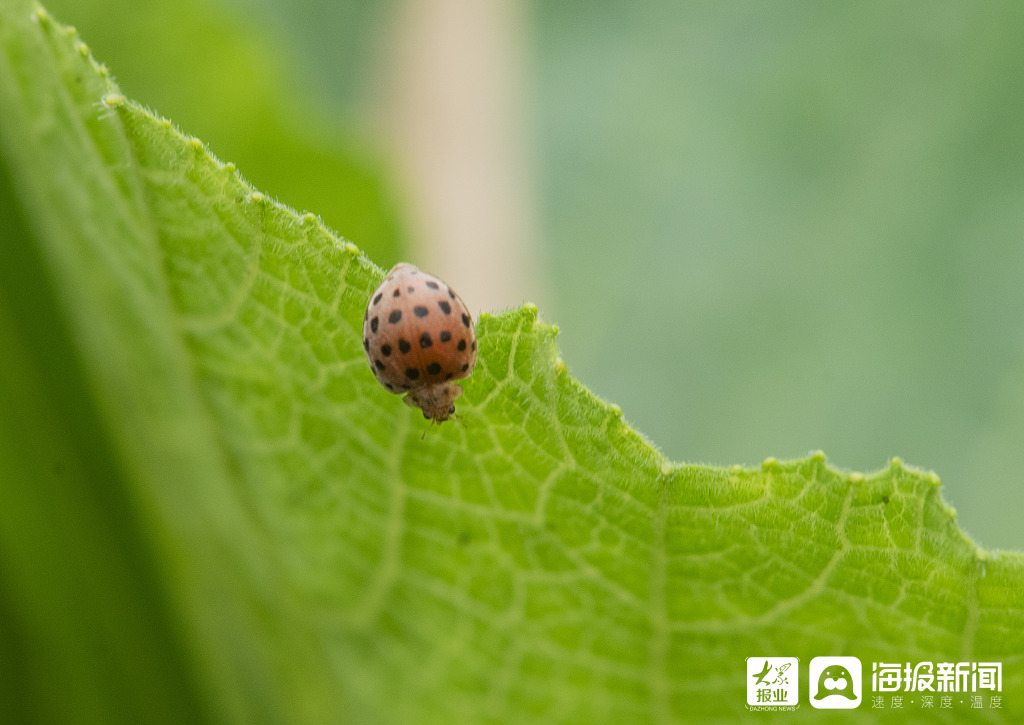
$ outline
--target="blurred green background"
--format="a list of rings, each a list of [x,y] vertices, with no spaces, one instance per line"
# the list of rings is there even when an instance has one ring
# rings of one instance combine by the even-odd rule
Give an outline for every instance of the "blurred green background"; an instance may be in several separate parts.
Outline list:
[[[493,96],[471,92],[464,104],[502,100],[514,110],[487,142],[524,151],[518,165],[485,169],[525,201],[513,213],[528,217],[520,242],[500,251],[526,260],[500,278],[431,269],[483,306],[518,305],[523,299],[488,298],[486,290],[527,289],[546,319],[561,324],[560,348],[571,372],[599,395],[620,405],[627,419],[676,461],[755,465],[766,456],[788,458],[821,448],[838,468],[877,470],[893,455],[938,473],[966,531],[985,547],[1024,548],[1024,314],[1024,6],[1019,3],[847,2],[834,3],[496,2],[502,13],[482,20],[473,0],[352,1],[51,0],[47,5],[60,20],[77,26],[99,60],[107,63],[126,92],[206,141],[259,187],[297,208],[311,210],[385,266],[403,258],[430,260],[433,240],[415,177],[403,171],[402,127],[416,129],[421,119],[395,99],[416,74],[403,65],[404,47],[422,41],[435,16],[448,18],[456,64],[461,50]],[[473,216],[481,246],[507,222],[459,202],[460,183],[441,162],[429,170],[428,190],[450,192],[450,215]],[[502,43],[471,43],[498,32]],[[445,104],[444,94],[428,94],[428,103]],[[489,67],[486,53],[505,53]]]

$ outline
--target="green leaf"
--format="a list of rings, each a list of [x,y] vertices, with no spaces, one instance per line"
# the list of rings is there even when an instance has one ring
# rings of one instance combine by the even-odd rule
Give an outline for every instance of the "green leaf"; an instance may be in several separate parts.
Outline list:
[[[429,430],[421,416],[379,386],[365,366],[360,337],[364,304],[383,271],[311,215],[300,215],[255,190],[197,141],[120,94],[75,35],[23,0],[8,0],[0,8],[0,145],[2,152],[3,265],[0,271],[0,498],[0,660],[4,715],[17,722],[223,722],[496,723],[728,721],[745,712],[745,657],[842,655],[873,661],[1002,661],[1004,709],[956,710],[957,721],[1016,722],[1024,715],[1024,556],[980,551],[958,529],[933,475],[893,465],[871,476],[835,471],[820,454],[784,464],[770,459],[758,470],[673,464],[569,375],[555,352],[555,332],[530,306],[479,319],[480,361],[458,406],[465,422]],[[791,720],[816,721],[806,704]]]

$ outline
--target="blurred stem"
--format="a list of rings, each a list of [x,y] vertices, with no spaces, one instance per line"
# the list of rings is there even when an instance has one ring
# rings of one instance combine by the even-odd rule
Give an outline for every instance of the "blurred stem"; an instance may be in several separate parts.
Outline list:
[[[526,120],[525,63],[525,5],[519,0],[404,0],[393,20],[395,45],[391,48],[383,122],[397,156],[395,166],[409,203],[416,262],[448,281],[475,311],[500,308],[536,300],[542,284],[536,271],[535,218]]]

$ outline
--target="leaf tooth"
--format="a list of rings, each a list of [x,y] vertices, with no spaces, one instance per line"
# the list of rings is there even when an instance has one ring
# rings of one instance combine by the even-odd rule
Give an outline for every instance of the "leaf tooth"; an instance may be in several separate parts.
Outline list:
[[[53,18],[48,14],[46,10],[41,7],[39,7],[32,12],[31,16],[33,21],[37,22],[41,26],[45,28],[52,26],[53,22]]]

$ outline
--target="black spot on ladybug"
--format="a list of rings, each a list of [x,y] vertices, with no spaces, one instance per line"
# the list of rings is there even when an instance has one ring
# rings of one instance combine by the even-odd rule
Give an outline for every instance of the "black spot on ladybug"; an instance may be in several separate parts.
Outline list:
[[[379,320],[376,316],[370,322],[371,331],[375,334],[378,330],[378,326]]]
[[[464,372],[466,372],[468,368],[468,363],[464,363],[461,367],[461,371]]]
[[[476,341],[474,341],[471,346],[471,351],[475,352],[476,350],[477,344],[476,346]]]
[[[464,351],[466,348],[466,341],[463,339],[458,343],[457,348],[460,351]]]
[[[383,296],[382,292],[376,295],[373,300],[373,305],[375,306],[379,303]]]
[[[441,367],[439,363],[434,362],[428,365],[426,369],[428,373],[432,375],[438,375],[441,371]]]
[[[393,392],[395,391],[395,386],[388,382],[383,383],[387,389]]]
[[[390,345],[384,344],[381,348],[381,353],[386,357],[391,356],[392,349]]]
[[[438,304],[443,313],[447,315],[451,314],[451,308],[450,304],[446,301],[442,301],[438,303]]]
[[[399,347],[400,351],[404,354],[410,352],[411,346],[409,342],[403,339],[399,339]]]
[[[440,340],[442,343],[447,342],[451,340],[451,333],[446,330],[440,333]]]
[[[396,324],[401,320],[402,314],[401,310],[395,310],[390,313],[388,320],[392,324]]]
[[[414,313],[417,318],[422,318],[428,316],[428,311],[427,307],[423,306],[415,306],[413,310]]]
[[[453,373],[447,373],[445,377],[445,380],[449,380],[453,377]]]
[[[393,297],[399,297],[400,295],[400,289],[397,289],[397,287],[393,293]]]
[[[407,288],[407,292],[411,294],[412,293],[414,293],[414,287],[410,286],[408,287]]]
[[[375,364],[379,370],[384,370],[385,366],[381,360],[377,359],[376,361],[375,359]]]
[[[421,348],[431,347],[432,343],[431,337],[429,332],[423,332],[420,339],[419,343]]]
[[[414,380],[418,379],[419,375],[419,370],[415,368],[410,368],[406,370],[406,375],[409,379]]]
[[[427,287],[435,290],[439,289],[439,285],[435,282],[431,281],[429,281],[425,283]]]
[[[448,290],[448,294],[453,301],[456,297],[455,293],[449,288]]]
[[[469,327],[471,321],[469,315],[465,314],[462,314],[462,321],[465,327]]]
[[[369,342],[368,339],[364,338],[363,340],[364,350],[368,351],[369,346]]]

